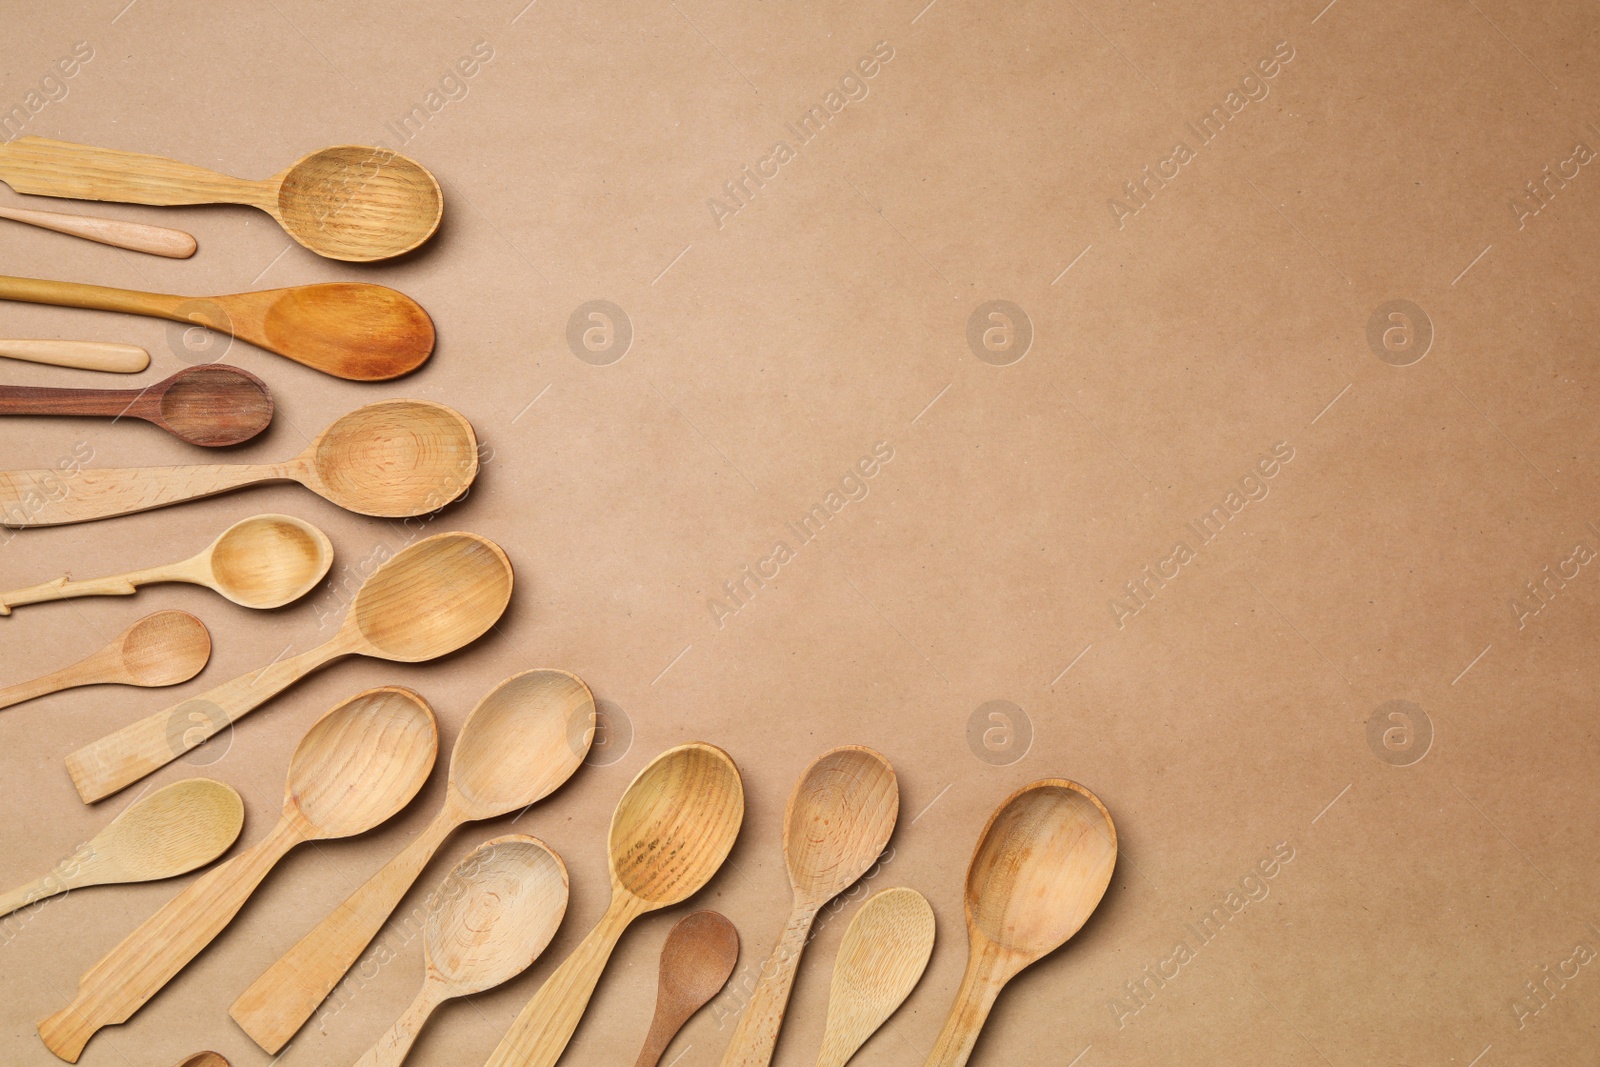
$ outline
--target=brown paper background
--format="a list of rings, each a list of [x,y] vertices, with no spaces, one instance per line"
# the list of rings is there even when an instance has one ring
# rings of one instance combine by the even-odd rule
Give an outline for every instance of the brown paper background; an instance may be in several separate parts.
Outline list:
[[[1081,937],[1013,982],[990,1021],[975,1063],[1553,1064],[1595,1056],[1600,963],[1584,967],[1519,1027],[1513,1001],[1581,944],[1596,946],[1594,655],[1600,562],[1586,567],[1521,627],[1509,601],[1581,543],[1600,550],[1593,396],[1598,172],[1589,164],[1521,227],[1508,202],[1595,132],[1600,15],[1578,3],[972,3],[568,3],[191,5],[119,0],[65,8],[7,5],[0,102],[10,108],[82,40],[95,55],[25,132],[158,154],[259,178],[326,144],[376,142],[480,40],[494,57],[406,146],[446,187],[444,230],[417,256],[371,269],[318,260],[249,208],[63,207],[189,228],[202,252],[174,263],[5,224],[5,272],[200,295],[353,278],[402,288],[435,316],[437,355],[409,380],[343,383],[237,342],[225,357],[270,381],[279,415],[262,439],[217,458],[139,426],[27,418],[0,426],[7,467],[42,466],[89,441],[96,466],[279,460],[348,409],[385,396],[426,396],[465,412],[492,454],[469,498],[428,525],[492,536],[518,567],[513,606],[489,638],[433,666],[352,661],[319,673],[192,756],[91,809],[78,802],[60,760],[80,744],[331,633],[340,600],[326,589],[280,612],[252,613],[192,587],[25,608],[0,623],[0,673],[8,683],[78,659],[148,611],[182,606],[209,623],[216,653],[201,678],[175,690],[80,689],[0,713],[0,867],[9,883],[44,872],[148,786],[203,772],[242,791],[251,842],[273,821],[291,748],[322,710],[376,683],[415,686],[434,704],[444,733],[439,770],[408,810],[371,834],[293,852],[220,939],[129,1023],[100,1032],[81,1062],[162,1067],[205,1047],[246,1065],[270,1062],[225,1015],[237,993],[423,826],[440,804],[448,742],[478,697],[509,673],[544,664],[574,670],[631,723],[632,737],[524,817],[470,826],[451,839],[402,906],[411,910],[477,842],[513,830],[537,833],[566,858],[574,896],[561,934],[529,974],[436,1014],[411,1062],[475,1064],[604,908],[607,820],[630,776],[667,745],[700,738],[726,747],[746,776],[746,827],[725,871],[689,905],[640,921],[619,945],[565,1062],[628,1064],[644,1037],[665,932],[693,906],[722,909],[741,929],[744,969],[766,957],[789,905],[779,841],[784,800],[805,763],[837,743],[878,747],[900,773],[903,815],[878,886],[914,885],[934,903],[940,939],[924,981],[856,1063],[915,1066],[935,1039],[965,959],[960,889],[975,835],[1000,798],[1027,781],[1062,774],[1094,788],[1116,818],[1123,852],[1110,892]],[[103,522],[27,531],[0,547],[0,583],[105,574],[187,556],[239,517],[287,510],[329,532],[340,573],[410,534],[281,485]],[[69,1000],[77,976],[186,882],[76,892],[26,914],[1,949],[0,1062],[52,1064],[32,1026]],[[314,1021],[282,1057],[286,1065],[350,1063],[398,1014],[422,976],[413,940],[320,1029]],[[706,603],[881,440],[895,450],[869,487],[720,629]],[[1108,603],[1280,441],[1294,458],[1146,607],[1118,627]],[[880,40],[895,52],[856,100],[719,228],[707,205]],[[1121,1026],[1109,1004],[1278,843],[1295,851],[1268,888]],[[151,319],[6,304],[0,335],[130,340],[152,350],[151,383],[183,366],[183,339]],[[844,910],[823,923],[801,969],[776,1063],[810,1064],[818,1046]],[[594,298],[622,306],[635,334],[624,359],[595,367],[567,348],[568,316]],[[1034,332],[1024,359],[994,367],[968,348],[968,317],[994,298],[1021,306]],[[1397,298],[1422,307],[1435,335],[1421,362],[1391,366],[1366,341],[1373,310]],[[1209,145],[1185,128],[1285,40],[1295,56]],[[1390,699],[1420,705],[1434,732],[1424,759],[1369,746],[1367,720]],[[1019,705],[1034,736],[985,762],[968,746],[968,717],[990,699]],[[1182,139],[1197,156],[1119,229],[1106,202]],[[667,1058],[685,1067],[716,1064],[731,1028],[731,994],[691,1022]],[[127,380],[6,362],[6,382],[122,386]],[[0,188],[0,204],[62,207]]]

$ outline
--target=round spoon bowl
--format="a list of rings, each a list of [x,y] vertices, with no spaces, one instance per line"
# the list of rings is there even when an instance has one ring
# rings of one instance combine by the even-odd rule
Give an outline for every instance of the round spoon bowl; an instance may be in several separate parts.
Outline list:
[[[196,778],[172,783],[128,807],[91,842],[92,862],[115,866],[121,883],[169,878],[188,871],[219,856],[237,839],[244,822],[243,800],[231,786],[210,779]]]
[[[649,904],[662,908],[682,901],[700,889],[720,867],[732,847],[742,821],[744,802],[741,778],[731,758],[719,748],[703,743],[693,743],[669,749],[645,767],[630,785],[613,816],[608,839],[612,875],[623,889]]]
[[[405,156],[382,149],[358,146],[335,146],[307,155],[283,175],[278,193],[277,216],[293,238],[318,255],[346,261],[367,262],[394,257],[417,248],[435,233],[442,217],[443,196],[435,177],[419,164]]]
[[[194,677],[207,663],[211,650],[209,632],[201,621],[190,613],[178,610],[166,610],[146,616],[127,630],[122,637],[120,651],[121,661],[131,684],[150,687],[175,685]]]
[[[591,691],[578,677],[560,670],[542,669],[523,672],[504,681],[482,699],[462,725],[451,759],[450,780],[472,819],[490,818],[539,801],[570,778],[589,751],[594,732],[595,706]]]
[[[352,836],[375,827],[400,810],[425,783],[437,754],[437,724],[430,706],[414,691],[397,687],[384,687],[364,692],[335,707],[312,726],[295,750],[289,771],[286,807],[292,804],[311,825],[312,835],[333,838]]]
[[[274,403],[266,385],[261,379],[240,369],[221,365],[191,367],[172,376],[159,401],[159,419],[171,433],[189,443],[209,447],[235,445],[251,439],[266,429],[273,417]]]
[[[531,837],[512,835],[487,842],[459,864],[431,899],[423,936],[429,968],[438,979],[464,993],[489,989],[511,979],[531,965],[552,940],[566,911],[569,879],[563,863],[546,845]]]
[[[411,372],[432,354],[436,333],[428,314],[414,300],[392,289],[372,284],[333,283],[299,286],[274,292],[260,322],[266,346],[331,374],[351,380],[387,380]]]
[[[850,745],[824,754],[809,766],[791,796],[785,816],[784,854],[795,892],[820,903],[837,895],[863,875],[885,848],[898,816],[898,788],[895,773],[885,758],[871,749]]]
[[[319,529],[295,517],[271,514],[243,519],[222,533],[208,550],[213,588],[235,604],[257,609],[282,607],[306,594],[320,582],[331,566],[334,552],[330,541]]]
[[[452,652],[482,635],[499,619],[509,601],[514,580],[510,562],[498,546],[477,534],[441,533],[414,543],[384,563],[358,591],[347,624],[353,623],[367,643],[369,654],[400,662],[421,662]]]
[[[426,401],[398,399],[368,405],[344,415],[327,428],[312,446],[311,459],[315,474],[331,500],[349,510],[378,517],[410,517],[436,510],[458,497],[472,482],[478,471],[477,438],[469,422],[450,408]]]

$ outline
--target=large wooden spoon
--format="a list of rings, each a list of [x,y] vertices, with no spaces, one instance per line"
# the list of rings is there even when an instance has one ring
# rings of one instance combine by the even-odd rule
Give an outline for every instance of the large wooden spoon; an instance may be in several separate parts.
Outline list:
[[[504,983],[530,967],[552,940],[564,915],[568,899],[567,871],[559,857],[539,840],[523,835],[509,835],[488,841],[463,859],[429,900],[424,930],[425,976],[421,991],[393,1026],[357,1062],[356,1067],[400,1067],[427,1018],[445,1000],[481,992]]]
[[[1069,940],[1092,914],[1108,887],[1117,855],[1116,833],[1108,811],[1087,788],[1065,779],[1046,779],[1024,786],[1005,801],[987,823],[969,865],[964,896],[969,939],[969,959],[959,991],[926,1067],[962,1067],[967,1061],[998,994],[1012,977]]]
[[[0,209],[0,218],[82,238],[106,245],[181,260],[191,257],[197,249],[197,242],[193,236],[184,231],[135,222],[76,214],[20,209]]]
[[[172,979],[226,927],[277,861],[300,842],[353,836],[381,824],[406,805],[426,781],[437,753],[437,727],[431,707],[414,691],[385,686],[359,694],[330,710],[304,735],[291,760],[281,818],[262,840],[191,884],[133,932],[81,977],[73,1003],[39,1023],[38,1031],[53,1054],[75,1063],[89,1039],[103,1026],[124,1022]]]
[[[187,443],[208,447],[237,445],[260,434],[271,422],[275,405],[265,382],[249,372],[219,363],[186,368],[161,381],[141,389],[89,389],[0,385],[0,415],[65,415],[140,419],[151,423]]]
[[[731,976],[739,955],[739,939],[736,928],[727,918],[714,911],[699,911],[680,920],[669,933],[662,950],[659,969],[657,1000],[650,1027],[635,1067],[657,1067],[672,1040],[692,1016],[721,991]]]
[[[411,843],[320,922],[241,994],[228,1011],[261,1047],[274,1054],[287,1043],[354,964],[443,842],[464,823],[492,818],[527,807],[549,795],[576,771],[588,752],[594,732],[595,705],[588,687],[577,677],[559,670],[533,670],[513,676],[486,695],[463,723],[452,754],[445,802],[435,819]]]
[[[135,722],[70,754],[65,763],[84,802],[97,801],[167,764],[316,669],[351,655],[411,663],[434,659],[463,647],[490,629],[507,608],[514,578],[509,560],[496,544],[473,533],[444,533],[416,542],[382,564],[360,587],[339,630],[327,642],[297,655],[283,657],[195,698]]]
[[[897,776],[885,758],[871,749],[847,745],[824,754],[807,768],[790,797],[785,815],[783,847],[793,893],[791,915],[766,964],[762,967],[754,989],[721,1062],[722,1067],[765,1067],[771,1060],[799,962],[818,910],[864,875],[886,847],[899,815]]]
[[[744,800],[741,777],[731,759],[720,748],[697,742],[670,748],[646,766],[628,787],[613,815],[609,835],[611,899],[599,922],[524,1007],[488,1061],[488,1067],[553,1067],[568,1046],[620,935],[641,915],[681,902],[702,888],[719,869],[733,845],[743,818]]]
[[[0,594],[0,616],[9,615],[12,607],[78,597],[132,595],[143,585],[165,582],[182,582],[206,587],[245,607],[259,609],[277,608],[298,599],[316,586],[328,572],[334,555],[330,540],[319,529],[302,520],[287,515],[267,514],[244,519],[228,528],[199,554],[181,561],[107,577],[77,580],[63,577],[47,583]]]
[[[0,276],[0,299],[141,315],[208,327],[337,377],[360,381],[388,380],[413,371],[430,357],[435,343],[435,329],[427,313],[410,297],[386,287],[364,283],[326,283],[232,295],[197,297],[151,293],[60,281]]]
[[[0,689],[0,709],[69,688],[97,684],[120,684],[147,687],[164,687],[187,681],[199,673],[209,659],[211,644],[208,630],[198,618],[181,610],[164,610],[144,617],[96,652],[74,664],[31,681]]]
[[[147,795],[126,808],[89,841],[44,876],[0,895],[0,916],[63,892],[95,885],[131,883],[175,877],[211,862],[233,845],[243,827],[243,801],[232,787],[210,779],[195,778],[176,782]]]
[[[396,399],[369,404],[338,418],[299,456],[278,464],[201,465],[147,468],[81,468],[72,474],[69,492],[61,493],[62,474],[52,469],[0,472],[0,524],[18,527],[66,524],[140,512],[256,484],[283,481],[296,481],[340,507],[360,514],[393,518],[418,516],[441,508],[467,491],[478,471],[477,439],[470,423],[455,410],[429,401]]]
[[[321,256],[362,263],[394,257],[418,247],[435,233],[442,215],[442,195],[436,179],[415,161],[385,148],[338,146],[314,152],[273,178],[256,181],[244,180],[161,157],[25,136],[0,147],[0,178],[21,194],[166,206],[222,203],[251,205],[269,214],[300,244]]]
[[[838,951],[831,984],[824,1036],[816,1067],[843,1067],[904,1001],[921,978],[935,943],[935,920],[931,906],[919,892],[901,886],[881,891],[867,900],[852,919]]]

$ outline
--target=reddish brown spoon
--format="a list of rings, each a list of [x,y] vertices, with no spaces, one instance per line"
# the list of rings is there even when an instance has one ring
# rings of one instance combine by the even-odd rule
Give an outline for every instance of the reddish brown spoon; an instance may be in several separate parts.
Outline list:
[[[216,364],[188,368],[143,389],[97,389],[0,386],[0,415],[48,415],[126,417],[142,419],[193,445],[215,447],[239,444],[258,435],[270,424],[275,407],[266,383],[247,371],[226,365]]]

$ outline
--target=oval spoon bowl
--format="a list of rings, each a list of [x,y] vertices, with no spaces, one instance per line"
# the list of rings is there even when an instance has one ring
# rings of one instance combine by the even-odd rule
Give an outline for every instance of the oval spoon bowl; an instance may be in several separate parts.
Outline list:
[[[322,531],[303,520],[288,515],[266,514],[244,519],[225,530],[209,548],[207,556],[213,589],[237,605],[255,609],[270,609],[285,606],[311,591],[329,571],[333,560],[333,545]]]
[[[383,149],[347,145],[327,148],[304,157],[281,176],[276,215],[290,236],[310,250],[325,257],[352,262],[369,262],[402,255],[420,246],[435,234],[442,218],[444,196],[433,174],[406,156]]]

